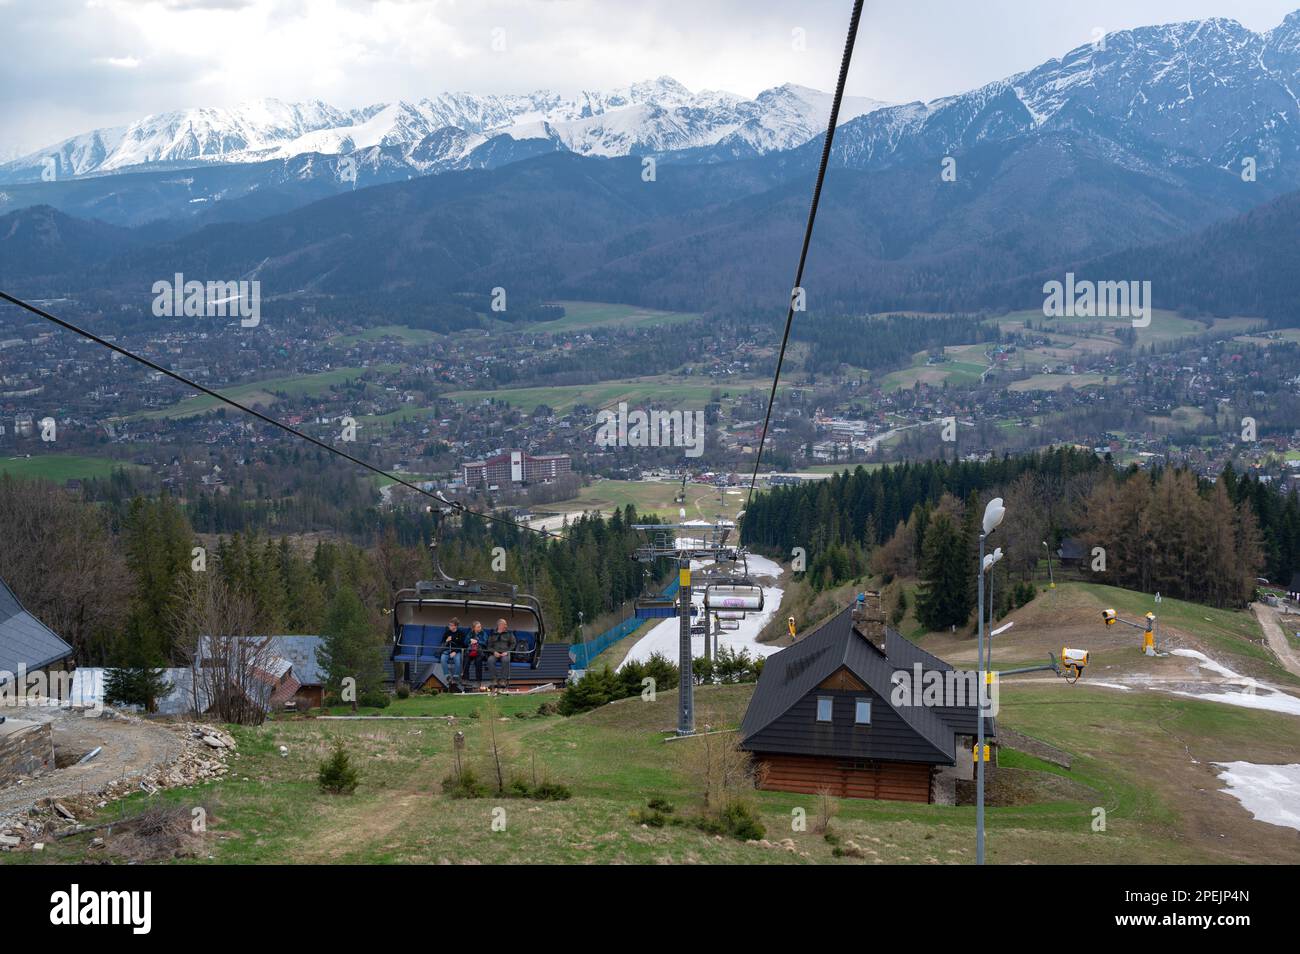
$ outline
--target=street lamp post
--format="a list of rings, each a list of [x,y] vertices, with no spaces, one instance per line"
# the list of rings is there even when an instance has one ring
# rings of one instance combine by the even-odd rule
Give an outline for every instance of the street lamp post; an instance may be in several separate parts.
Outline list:
[[[983,559],[988,578],[988,605],[986,631],[988,635],[988,644],[987,663],[991,670],[992,640],[994,633],[993,624],[995,620],[994,577],[993,569],[1003,556],[1003,550],[999,547]]]
[[[979,542],[979,557],[977,587],[979,686],[977,693],[977,742],[975,754],[977,782],[976,814],[977,818],[977,864],[984,865],[985,857],[985,702],[987,695],[987,674],[984,647],[984,576],[987,568],[984,551],[986,539],[1000,524],[1005,516],[1005,509],[1002,498],[995,498],[987,505],[983,518]]]

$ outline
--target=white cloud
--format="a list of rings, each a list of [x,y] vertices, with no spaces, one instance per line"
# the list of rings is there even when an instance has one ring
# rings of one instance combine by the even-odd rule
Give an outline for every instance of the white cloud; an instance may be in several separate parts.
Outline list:
[[[846,0],[422,0],[43,0],[38,5],[0,2],[0,33],[9,41],[0,68],[0,147],[37,147],[92,127],[128,122],[145,114],[189,106],[230,105],[252,98],[320,99],[345,108],[453,90],[516,92],[547,88],[565,92],[622,85],[667,74],[694,89],[723,89],[748,96],[786,81],[823,89],[833,86],[851,4]],[[1031,66],[1089,40],[1094,26],[1110,29],[1218,14],[1236,17],[1256,30],[1278,23],[1294,0],[1096,0],[1086,5],[1041,4],[1040,0],[912,0],[905,4],[867,1],[848,92],[901,102],[959,91]],[[492,30],[505,29],[506,52],[492,51]],[[790,35],[796,27],[806,34],[806,49],[795,50]]]

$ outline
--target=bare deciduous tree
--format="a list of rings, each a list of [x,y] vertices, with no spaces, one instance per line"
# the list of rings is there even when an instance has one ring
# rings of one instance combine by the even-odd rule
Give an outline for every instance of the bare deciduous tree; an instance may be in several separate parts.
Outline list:
[[[742,799],[754,786],[752,756],[740,747],[740,736],[737,732],[711,733],[707,724],[700,736],[676,742],[681,768],[701,797],[706,811],[714,811],[722,809],[732,802]]]
[[[49,482],[14,479],[6,475],[0,481],[0,578],[4,579],[29,611],[72,645],[81,666],[105,661],[106,640],[120,630],[129,610],[132,582],[123,557],[99,511]]]
[[[257,610],[252,599],[222,582],[214,573],[194,572],[184,578],[175,621],[178,638],[177,646],[190,668],[192,701],[196,715],[211,711],[222,721],[243,724],[259,724],[264,720],[276,675],[277,658],[269,638],[255,634]]]

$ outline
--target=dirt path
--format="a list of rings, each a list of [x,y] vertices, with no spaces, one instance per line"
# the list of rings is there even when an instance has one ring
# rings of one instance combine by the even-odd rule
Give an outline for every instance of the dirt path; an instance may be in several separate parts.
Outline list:
[[[422,809],[428,810],[429,792],[437,788],[430,783],[431,788],[420,788],[388,794],[378,802],[366,802],[356,807],[350,807],[345,814],[330,818],[327,826],[296,847],[293,854],[296,863],[319,864],[339,863],[351,853],[391,841],[396,846],[409,836],[412,824]]]
[[[1263,630],[1270,648],[1277,657],[1281,665],[1293,674],[1300,676],[1300,656],[1291,646],[1279,624],[1277,613],[1269,606],[1257,602],[1250,604]]]
[[[143,775],[179,757],[183,747],[180,737],[164,727],[141,721],[112,718],[86,718],[79,710],[6,707],[3,714],[16,719],[50,722],[56,754],[85,754],[98,746],[103,749],[93,761],[53,771],[33,780],[0,789],[0,817],[23,814],[34,802],[47,797],[62,798],[97,792],[119,778]]]

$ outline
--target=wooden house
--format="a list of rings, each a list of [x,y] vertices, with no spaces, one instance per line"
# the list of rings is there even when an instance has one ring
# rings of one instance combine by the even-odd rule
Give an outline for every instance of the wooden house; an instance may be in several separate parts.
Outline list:
[[[741,726],[742,748],[755,756],[761,788],[814,794],[826,789],[835,796],[952,803],[957,779],[973,776],[978,673],[961,673],[878,621],[855,620],[855,609],[850,606],[789,647],[768,658]],[[986,738],[994,755],[995,722],[990,716],[985,723]],[[970,699],[971,705],[955,704]]]

